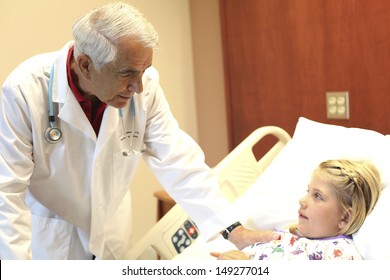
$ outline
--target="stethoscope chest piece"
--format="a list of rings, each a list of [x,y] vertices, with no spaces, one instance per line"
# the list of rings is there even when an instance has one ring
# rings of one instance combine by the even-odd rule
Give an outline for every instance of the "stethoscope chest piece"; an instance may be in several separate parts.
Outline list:
[[[52,91],[52,87],[54,71],[54,65],[53,63],[51,70],[49,82],[48,96],[49,108],[49,126],[45,132],[44,136],[48,143],[54,144],[58,142],[61,138],[62,137],[62,133],[60,129],[55,126],[55,118],[53,110]]]
[[[61,130],[55,127],[49,127],[45,132],[44,137],[45,135],[45,138],[49,143],[54,144],[56,143],[60,140],[62,135]]]

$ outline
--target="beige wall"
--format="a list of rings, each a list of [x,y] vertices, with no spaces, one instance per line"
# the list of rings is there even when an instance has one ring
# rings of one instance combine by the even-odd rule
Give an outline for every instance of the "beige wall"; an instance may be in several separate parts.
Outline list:
[[[222,48],[219,11],[219,0],[191,0],[190,5],[192,29],[195,81],[198,118],[199,142],[205,153],[207,163],[212,166],[216,165],[228,152],[228,145],[224,86]]]
[[[165,0],[161,1],[151,0],[129,0],[128,2],[139,8],[153,24],[159,33],[160,37],[160,47],[154,56],[154,64],[160,72],[161,82],[172,109],[182,128],[199,141],[205,150],[208,163],[214,165],[226,154],[227,144],[223,92],[219,30],[218,0]],[[10,71],[26,58],[38,53],[59,49],[67,41],[71,39],[71,27],[73,23],[80,15],[94,7],[111,1],[97,0],[84,1],[68,0],[59,1],[47,0],[1,0],[0,5],[0,20],[1,52],[0,82],[4,80]],[[132,187],[134,203],[134,239],[138,240],[154,223],[156,219],[156,201],[153,194],[160,186],[143,162]],[[190,9],[193,13],[191,23]],[[192,31],[195,35],[192,40]]]

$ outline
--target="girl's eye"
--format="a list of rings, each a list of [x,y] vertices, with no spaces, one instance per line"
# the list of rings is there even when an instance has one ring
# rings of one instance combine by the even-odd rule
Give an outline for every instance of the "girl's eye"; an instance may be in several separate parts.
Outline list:
[[[314,198],[318,200],[322,200],[322,196],[318,193],[315,193],[314,196]]]

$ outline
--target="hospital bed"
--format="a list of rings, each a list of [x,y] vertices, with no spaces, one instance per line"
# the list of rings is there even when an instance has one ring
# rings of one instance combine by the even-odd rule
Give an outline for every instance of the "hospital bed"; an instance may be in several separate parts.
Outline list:
[[[240,222],[249,229],[267,229],[278,230],[295,222],[297,217],[298,201],[305,193],[312,172],[319,163],[328,159],[346,158],[351,159],[363,159],[372,161],[381,173],[383,189],[382,193],[373,211],[366,219],[360,230],[353,236],[357,247],[364,259],[385,259],[390,260],[390,238],[378,238],[378,233],[386,234],[390,228],[390,188],[386,187],[390,185],[390,135],[385,135],[369,130],[332,125],[317,122],[301,117],[298,122],[292,138],[281,128],[270,126],[257,129],[240,144],[213,169],[219,178],[222,192],[226,195],[240,214]],[[211,259],[210,251],[226,251],[234,248],[233,244],[221,237],[211,241],[207,242],[197,230],[195,225],[179,205],[175,205],[133,248],[127,257],[131,259],[139,259],[146,250],[153,249],[161,259]],[[258,161],[253,153],[253,146],[268,135],[273,135],[277,140],[276,144]]]
[[[221,190],[231,202],[242,194],[263,172],[272,161],[274,157],[278,154],[291,138],[289,134],[281,128],[273,126],[257,128],[217,165],[213,169],[219,180]],[[170,259],[192,244],[198,236],[190,234],[184,235],[185,239],[174,238],[182,232],[181,236],[188,231],[188,227],[193,230],[197,230],[192,222],[184,211],[179,205],[175,205],[132,249],[126,258],[133,259],[140,259],[145,251],[151,248],[158,254],[161,259]],[[269,138],[270,135],[276,142],[272,147],[260,160],[257,160],[253,150],[254,146],[260,144],[265,137]]]

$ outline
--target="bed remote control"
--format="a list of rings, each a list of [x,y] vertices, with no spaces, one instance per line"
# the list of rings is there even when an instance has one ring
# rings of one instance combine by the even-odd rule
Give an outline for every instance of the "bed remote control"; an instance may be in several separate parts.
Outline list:
[[[177,252],[180,253],[186,248],[191,245],[192,241],[198,237],[198,231],[194,223],[190,220],[186,220],[182,226],[178,229],[171,239],[174,246]]]

